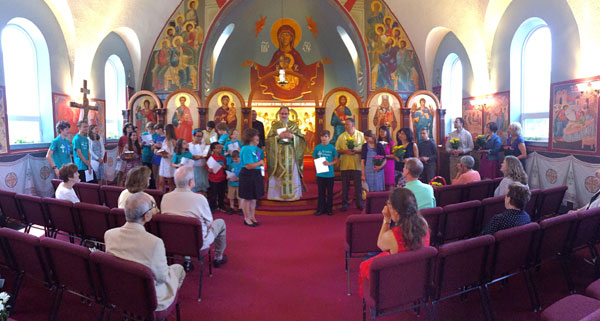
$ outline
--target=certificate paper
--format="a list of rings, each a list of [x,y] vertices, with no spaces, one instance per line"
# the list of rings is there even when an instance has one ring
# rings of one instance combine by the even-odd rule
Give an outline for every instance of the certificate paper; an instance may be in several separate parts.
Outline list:
[[[281,128],[277,129],[277,135],[279,135],[284,132],[287,131],[287,128],[283,127],[285,128]],[[287,142],[290,140],[286,138],[284,138],[286,139],[282,138],[281,140],[285,142]]]
[[[91,174],[89,170],[85,170],[85,182],[88,182],[93,180],[94,178],[93,171]]]
[[[229,180],[236,177],[235,173],[230,171],[226,171],[226,176],[227,180]]]
[[[182,158],[181,163],[184,166],[193,166],[194,164],[194,160],[187,158]]]
[[[213,157],[210,157],[207,162],[207,165],[210,170],[214,173],[216,173],[222,168],[221,164],[216,161]]]
[[[329,167],[328,165],[324,165],[324,163],[326,160],[326,158],[325,157],[321,157],[314,160],[316,172],[318,174],[325,173],[329,172]]]
[[[148,134],[149,135],[142,135],[142,141],[147,144],[151,144],[153,143],[152,136]]]

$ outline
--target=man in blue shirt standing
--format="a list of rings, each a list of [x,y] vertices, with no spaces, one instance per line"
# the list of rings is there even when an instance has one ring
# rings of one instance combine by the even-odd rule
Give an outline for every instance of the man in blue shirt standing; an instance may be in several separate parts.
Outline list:
[[[95,182],[95,176],[91,167],[90,160],[89,141],[87,137],[88,131],[88,124],[86,120],[80,120],[77,125],[80,132],[73,137],[74,162],[76,166],[77,164],[79,174],[83,181],[88,181],[85,179],[86,175],[85,171],[87,170],[90,173],[87,175],[94,175],[92,182]]]
[[[313,155],[314,159],[325,158],[324,165],[328,166],[329,170],[325,173],[316,173],[318,189],[318,207],[315,213],[316,217],[322,214],[333,215],[333,209],[332,211],[333,201],[334,171],[333,165],[338,164],[338,154],[336,149],[333,145],[329,144],[330,138],[330,132],[327,130],[323,130],[320,135],[321,143],[314,148]]]
[[[56,131],[58,135],[52,142],[47,153],[46,158],[48,161],[57,178],[59,177],[59,171],[61,167],[65,164],[71,163],[71,144],[67,137],[70,128],[70,124],[65,121],[59,121],[56,125]]]

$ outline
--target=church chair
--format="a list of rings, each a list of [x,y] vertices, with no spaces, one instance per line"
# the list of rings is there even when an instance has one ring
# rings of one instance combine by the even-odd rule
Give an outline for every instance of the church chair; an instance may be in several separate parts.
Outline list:
[[[532,215],[532,220],[538,221],[545,216],[558,214],[561,205],[563,200],[564,195],[567,190],[567,186],[559,186],[542,190],[537,200],[537,208],[533,217]]]
[[[111,227],[114,228],[123,226],[126,222],[125,214],[124,209],[120,208],[113,208],[110,210],[111,222]]]
[[[74,209],[79,221],[81,222],[82,245],[85,241],[104,242],[104,233],[112,227],[110,220],[110,210],[107,206],[84,203],[74,203]]]
[[[39,238],[32,235],[7,228],[0,228],[0,239],[2,242],[6,258],[10,261],[10,268],[15,274],[15,279],[11,291],[11,297],[8,303],[11,307],[11,310],[14,311],[17,298],[23,282],[24,277],[26,276],[40,282],[50,290],[49,275],[46,264],[43,256]]]
[[[575,295],[570,295],[554,303],[543,311],[541,312],[541,321],[593,321],[600,320],[600,301],[582,295],[574,294]]]
[[[571,213],[542,220],[539,224],[540,226],[539,239],[537,242],[535,266],[539,267],[543,264],[556,259],[560,260],[561,267],[570,293],[574,293],[574,285],[568,269],[568,260],[569,242],[575,228],[577,221],[577,214]]]
[[[499,231],[494,234],[495,240],[495,244],[490,267],[488,281],[485,285],[487,304],[489,310],[489,314],[492,320],[494,319],[494,314],[489,291],[489,285],[509,278],[522,273],[524,277],[532,309],[536,311],[540,304],[532,278],[530,268],[533,262],[535,246],[536,235],[540,228],[537,223],[533,222],[525,225]]]
[[[427,319],[431,320],[429,301],[431,294],[430,284],[434,260],[438,251],[433,247],[427,246],[415,251],[411,251],[380,257],[374,260],[370,266],[369,279],[363,282],[363,321],[365,321],[367,308],[370,313],[370,320],[374,320],[378,317],[424,306],[427,314]]]
[[[435,196],[437,206],[443,207],[447,205],[454,204],[461,202],[462,198],[463,190],[466,184],[460,184],[458,185],[447,185],[434,188],[434,198]]]
[[[501,181],[502,181],[504,177],[497,177],[492,180],[492,185],[490,187],[490,196],[493,196],[494,194],[494,192],[499,185]]]
[[[477,200],[444,206],[440,224],[439,226],[440,236],[438,244],[443,244],[449,241],[467,238],[472,236],[478,234],[475,228],[480,220],[479,218],[481,202]]]
[[[74,184],[73,188],[79,197],[80,201],[82,202],[99,205],[103,205],[104,204],[100,190],[100,186],[98,184],[92,183],[79,182],[79,183]]]
[[[436,305],[442,301],[478,289],[481,302],[484,318],[487,319],[487,310],[485,304],[485,295],[483,289],[483,285],[486,280],[488,261],[488,256],[495,241],[494,237],[490,235],[485,235],[477,237],[446,244],[439,247],[436,264],[436,271],[434,279],[434,289],[432,305],[434,320],[438,319]]]
[[[537,209],[538,199],[541,193],[541,189],[535,189],[530,191],[531,192],[531,196],[529,201],[525,207],[525,211],[529,214],[533,221],[533,217],[535,217],[536,213],[535,213]]]
[[[599,300],[600,300],[600,279],[597,279],[597,280],[593,282],[589,285],[588,286],[585,291],[585,295],[592,298]]]
[[[90,249],[51,238],[43,238],[40,242],[48,267],[50,281],[53,286],[52,303],[49,320],[56,320],[58,315],[63,293],[67,291],[91,302],[97,301],[98,297],[95,282],[93,278],[92,270],[90,262]]]
[[[481,201],[485,198],[489,197],[489,193],[490,187],[493,183],[493,181],[489,179],[482,180],[465,184],[464,189],[463,197],[462,201],[464,202],[466,201],[477,200]]]
[[[129,320],[166,320],[169,314],[175,309],[178,321],[180,320],[179,296],[180,292],[179,290],[173,302],[167,309],[160,311],[155,311],[158,305],[153,273],[148,267],[142,264],[132,261],[121,259],[113,255],[98,251],[94,251],[90,256],[90,260],[97,274],[97,278],[99,282],[98,288],[102,298],[103,310],[108,309],[108,319],[110,319],[110,312],[115,311],[122,315]]]
[[[419,211],[420,213],[425,219],[427,221],[430,233],[430,246],[436,246],[440,237],[439,230],[439,225],[440,219],[443,213],[443,209],[440,207],[431,208],[425,209]]]
[[[33,225],[41,226],[44,230],[46,236],[50,236],[51,232],[53,229],[52,223],[49,219],[46,208],[43,202],[42,197],[24,194],[17,194],[16,199],[27,226],[24,232],[28,233]]]
[[[143,191],[145,192],[153,197],[155,201],[158,208],[160,209],[160,205],[164,194],[162,191],[154,189],[147,189]]]
[[[596,276],[600,275],[600,257],[596,245],[600,239],[600,208],[594,208],[577,213],[576,227],[573,230],[571,241],[569,245],[569,254],[570,254],[583,249],[588,248],[592,257],[592,262],[595,266],[596,272]]]
[[[121,193],[125,188],[120,186],[104,185],[103,184],[100,188],[101,193],[102,192],[105,203],[109,208],[117,208],[118,206],[118,200]]]
[[[54,231],[51,236],[55,238],[59,231],[67,232],[71,243],[74,243],[74,236],[81,238],[81,232],[80,223],[78,220],[78,215],[75,215],[72,202],[67,200],[62,200],[51,198],[43,198],[43,201],[46,207],[49,218],[52,223]]]
[[[2,225],[5,226],[9,222],[17,222],[25,225],[27,224],[24,218],[21,213],[16,197],[17,193],[9,191],[4,190],[0,190],[0,209],[2,212]]]
[[[494,215],[503,213],[505,209],[505,196],[499,196],[497,197],[492,197],[483,199],[481,203],[481,221],[478,225],[477,230],[482,231],[487,225]]]
[[[368,192],[365,201],[365,207],[363,210],[363,214],[381,214],[383,209],[386,205],[389,198],[390,191],[382,191],[378,192]]]
[[[350,258],[355,258],[366,257],[370,253],[382,251],[377,247],[377,242],[383,219],[383,214],[364,215],[360,214],[356,214],[354,215],[349,215],[346,220],[345,256],[345,270],[347,274],[347,294],[351,296],[350,285],[350,273],[349,262]]]
[[[176,256],[189,256],[197,259],[200,265],[199,272],[199,280],[198,301],[201,301],[202,283],[205,256],[208,256],[209,268],[209,276],[212,277],[212,252],[210,247],[203,249],[202,223],[196,218],[182,216],[169,214],[161,214],[154,216],[150,222],[152,233],[163,240],[167,256],[171,257]]]
[[[64,181],[60,179],[51,179],[51,182],[55,192],[56,190],[60,184],[61,183]]]

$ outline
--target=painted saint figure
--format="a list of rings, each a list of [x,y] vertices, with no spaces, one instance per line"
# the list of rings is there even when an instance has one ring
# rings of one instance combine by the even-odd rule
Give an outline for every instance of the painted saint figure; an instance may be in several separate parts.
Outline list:
[[[216,111],[214,116],[214,120],[215,124],[219,124],[221,122],[225,122],[229,128],[237,128],[237,116],[236,112],[235,103],[232,101],[230,105],[230,95],[224,94],[220,97],[221,105]]]
[[[345,131],[345,122],[346,118],[352,118],[352,113],[347,106],[347,97],[344,95],[340,95],[338,98],[338,105],[332,114],[330,125],[334,128],[332,137],[330,143],[334,146],[337,140],[337,137]]]
[[[422,97],[419,101],[419,106],[417,107],[415,103],[412,108],[412,116],[415,133],[421,133],[421,129],[426,129],[428,133],[428,137],[433,137],[433,110],[430,106],[426,106],[426,99]],[[421,143],[422,139],[421,135],[418,135],[418,139],[417,143]]]
[[[396,118],[392,109],[392,107],[389,101],[389,95],[382,95],[381,102],[376,111],[373,119],[373,123],[376,128],[383,126],[385,126],[392,129],[392,133],[396,131],[397,123]]]
[[[192,141],[193,119],[189,109],[186,105],[187,98],[183,95],[178,98],[180,103],[172,117],[172,123],[175,128],[176,137],[185,139],[187,141]]]

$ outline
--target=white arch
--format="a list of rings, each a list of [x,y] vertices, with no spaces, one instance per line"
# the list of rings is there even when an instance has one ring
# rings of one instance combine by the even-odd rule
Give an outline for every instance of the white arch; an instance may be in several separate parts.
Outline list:
[[[425,77],[430,76],[432,80],[434,76],[434,70],[435,58],[439,47],[441,43],[444,38],[451,30],[447,28],[443,27],[436,27],[431,29],[427,36],[425,44],[425,57],[424,61],[423,70]],[[434,84],[434,81],[432,81],[427,83],[429,83]]]
[[[140,88],[143,75],[141,73],[143,72],[141,66],[141,49],[140,42],[138,36],[136,32],[130,28],[126,27],[119,27],[113,30],[113,31],[121,37],[125,43],[129,51],[133,66],[133,70],[135,77],[135,88]]]

